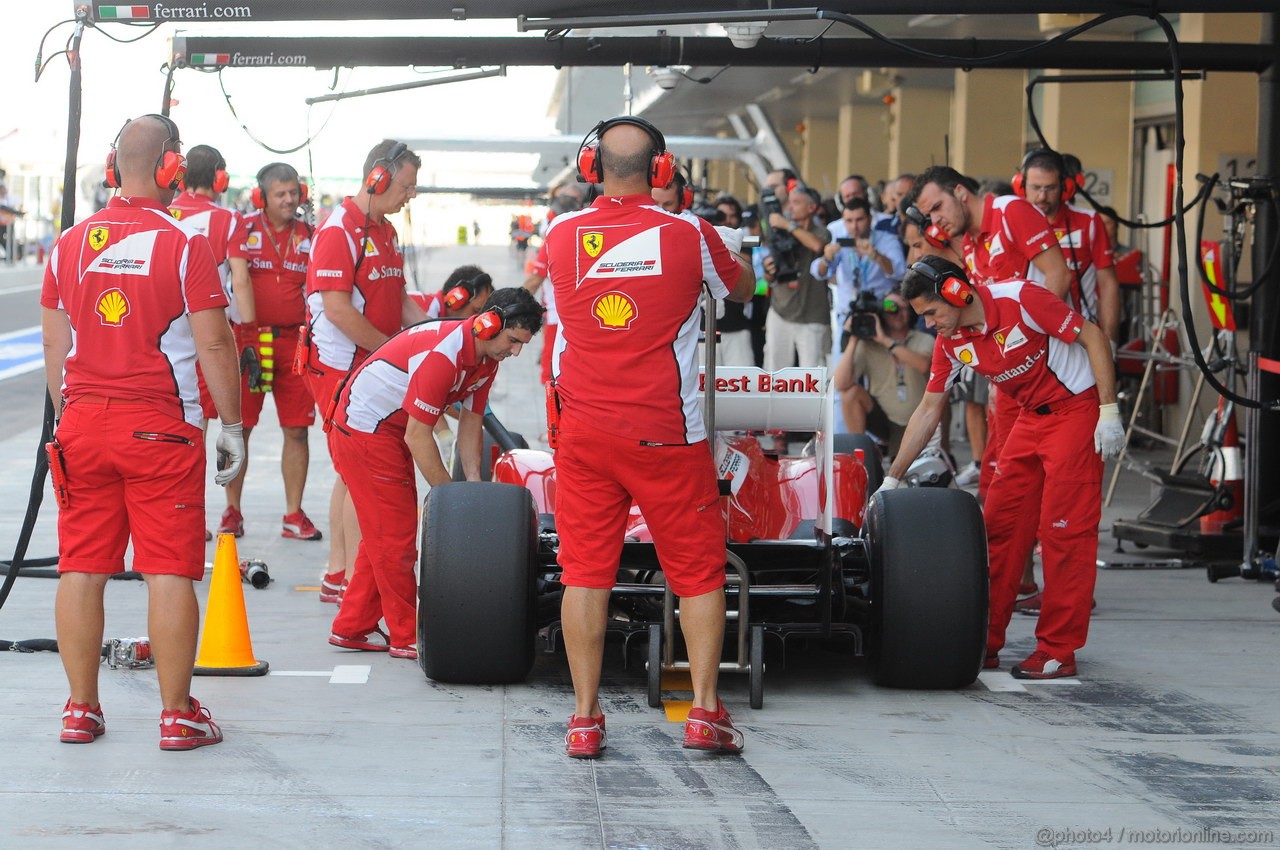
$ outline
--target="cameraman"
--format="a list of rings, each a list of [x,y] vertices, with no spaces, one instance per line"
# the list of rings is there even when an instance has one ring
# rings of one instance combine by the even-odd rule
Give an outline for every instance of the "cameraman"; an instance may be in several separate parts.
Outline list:
[[[845,204],[840,223],[832,223],[828,229],[833,238],[811,264],[811,272],[816,279],[829,280],[834,275],[836,282],[835,299],[837,326],[842,328],[849,314],[849,306],[858,293],[868,293],[882,300],[902,278],[906,267],[901,244],[896,235],[872,228],[872,217],[869,202],[863,198],[856,198]],[[841,351],[837,347],[832,357],[839,357]]]
[[[842,417],[849,433],[865,433],[869,423],[874,433],[888,441],[890,457],[896,455],[910,417],[923,397],[927,383],[934,340],[930,335],[913,329],[914,317],[909,305],[897,288],[886,295],[878,310],[868,313],[855,312],[844,322],[847,338],[843,340],[843,352],[834,369],[833,386],[840,393]],[[865,389],[859,381],[865,377],[868,385]],[[853,304],[851,310],[861,305]]]
[[[813,219],[819,202],[811,189],[798,185],[787,196],[787,215],[782,215],[780,199],[770,191],[761,198],[762,209],[768,211],[767,253],[763,260],[764,279],[769,283],[771,302],[766,324],[765,370],[770,372],[792,366],[826,366],[830,344],[830,300],[826,284],[812,275],[810,266],[831,239],[827,230]]]

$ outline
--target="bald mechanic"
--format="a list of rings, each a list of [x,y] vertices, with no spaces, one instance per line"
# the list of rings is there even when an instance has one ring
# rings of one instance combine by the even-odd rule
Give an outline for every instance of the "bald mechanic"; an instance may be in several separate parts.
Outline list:
[[[1012,427],[984,508],[989,550],[990,612],[984,669],[997,669],[1027,552],[1037,535],[1043,545],[1045,584],[1035,652],[1010,669],[1016,679],[1053,679],[1077,674],[1075,652],[1086,643],[1095,579],[1101,500],[1102,461],[1118,456],[1125,435],[1117,409],[1110,347],[1102,331],[1044,288],[1020,279],[974,288],[958,265],[931,255],[914,264],[904,277],[903,294],[937,334],[927,392],[908,424],[899,452],[880,490],[894,490],[939,423],[949,390],[965,364],[987,377],[1021,410]]]
[[[603,195],[586,209],[557,217],[547,235],[550,277],[557,293],[560,323],[553,364],[561,414],[557,469],[556,521],[561,543],[558,559],[563,569],[562,623],[575,694],[575,708],[565,740],[570,758],[597,758],[608,743],[598,693],[609,597],[615,582],[629,509],[634,499],[648,523],[667,583],[680,600],[680,624],[688,649],[694,698],[684,732],[684,747],[739,752],[744,740],[718,698],[716,687],[725,620],[725,525],[706,428],[696,403],[699,296],[704,280],[715,297],[748,302],[756,282],[749,263],[730,251],[712,226],[687,212],[676,216],[655,206],[649,190],[670,182],[675,165],[660,131],[641,118],[621,117],[601,122],[588,135],[579,156],[579,180],[603,183]]]
[[[153,644],[161,699],[160,748],[184,750],[220,742],[223,734],[206,709],[190,695],[200,611],[192,583],[204,574],[205,449],[195,367],[198,360],[223,424],[216,443],[220,469],[215,480],[223,487],[236,476],[244,458],[235,345],[224,311],[227,304],[208,239],[171,218],[167,209],[184,171],[178,128],[167,117],[146,115],[127,123],[120,133],[107,169],[121,193],[106,208],[66,231],[51,254],[41,296],[46,375],[58,425],[49,457],[59,500],[59,582],[55,606],[58,646],[71,691],[63,713],[61,742],[90,743],[107,731],[97,685],[104,624],[103,591],[110,576],[123,571],[126,548],[133,541],[133,569],[143,574],[148,591],[148,633]]]
[[[363,165],[362,189],[335,208],[314,234],[307,276],[306,298],[309,345],[305,375],[322,416],[328,411],[340,381],[371,352],[402,328],[425,320],[425,312],[406,293],[402,257],[395,228],[387,219],[416,195],[417,176],[421,161],[405,144],[385,138],[370,150]],[[340,475],[335,481],[330,502],[330,552],[328,569],[322,580],[321,601],[338,601],[354,564],[360,531]]]
[[[918,176],[914,188],[917,208],[949,237],[961,239],[969,279],[980,285],[1017,278],[1040,283],[1060,298],[1066,300],[1071,288],[1072,276],[1061,250],[1041,214],[1027,201],[1012,195],[979,195],[977,182],[947,166],[933,166]],[[996,390],[994,402],[988,405],[989,429],[979,477],[979,497],[984,498],[1009,429],[1018,415],[1018,405],[1000,399]]]

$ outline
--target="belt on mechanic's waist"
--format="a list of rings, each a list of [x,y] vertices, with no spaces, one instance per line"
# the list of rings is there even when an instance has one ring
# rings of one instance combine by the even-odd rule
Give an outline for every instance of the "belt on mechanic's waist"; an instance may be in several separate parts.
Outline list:
[[[301,322],[297,324],[278,326],[267,326],[265,329],[269,329],[274,337],[282,337],[288,335],[297,335],[298,330],[301,326]]]
[[[133,398],[119,398],[111,397],[95,394],[83,394],[68,399],[68,403],[73,403],[77,402],[93,404],[104,404],[122,406],[147,406],[152,403],[144,400]]]

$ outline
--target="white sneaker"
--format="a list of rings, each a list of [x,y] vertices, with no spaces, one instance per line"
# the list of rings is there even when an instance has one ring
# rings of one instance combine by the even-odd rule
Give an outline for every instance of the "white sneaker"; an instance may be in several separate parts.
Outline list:
[[[956,475],[956,484],[961,487],[965,487],[972,486],[978,483],[980,476],[980,466],[978,462],[974,461],[962,468]]]

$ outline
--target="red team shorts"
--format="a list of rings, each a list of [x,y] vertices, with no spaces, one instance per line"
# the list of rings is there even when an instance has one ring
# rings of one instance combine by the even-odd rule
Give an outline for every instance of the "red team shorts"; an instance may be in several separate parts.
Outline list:
[[[647,446],[635,440],[602,433],[588,422],[578,423],[565,419],[556,456],[556,505],[555,520],[561,543],[558,557],[564,585],[607,590],[615,585],[629,510],[634,498],[646,521],[668,584],[679,597],[694,597],[722,587],[725,583],[726,525],[721,508],[715,470],[708,444]]]
[[[297,328],[279,328],[274,335],[274,362],[275,366],[270,394],[273,399],[279,423],[282,427],[309,427],[315,423],[316,405],[311,389],[303,376],[293,374],[292,366],[298,342]],[[258,424],[267,393],[249,391],[247,376],[242,377],[241,404],[243,423],[246,428],[253,428]]]
[[[342,370],[334,369],[321,365],[312,358],[312,362],[308,364],[304,378],[322,418],[326,415],[333,400],[338,387],[347,373]]]
[[[196,580],[203,579],[205,547],[205,447],[200,429],[147,403],[96,398],[74,400],[65,407],[57,432],[65,463],[69,505],[59,510],[59,571],[104,574],[122,573],[126,549],[132,537],[134,552],[133,569],[146,574],[176,575]]]

